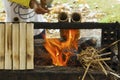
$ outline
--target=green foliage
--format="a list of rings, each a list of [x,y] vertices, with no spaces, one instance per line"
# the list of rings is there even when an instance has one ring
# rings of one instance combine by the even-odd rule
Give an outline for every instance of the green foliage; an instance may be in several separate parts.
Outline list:
[[[119,2],[116,0],[86,0],[87,2],[90,6],[92,10],[95,10],[96,8],[101,11],[105,13],[106,15],[102,17],[99,21],[102,22],[116,22],[116,21],[120,22],[120,2]]]
[[[4,10],[3,7],[2,1],[0,0],[0,12]]]

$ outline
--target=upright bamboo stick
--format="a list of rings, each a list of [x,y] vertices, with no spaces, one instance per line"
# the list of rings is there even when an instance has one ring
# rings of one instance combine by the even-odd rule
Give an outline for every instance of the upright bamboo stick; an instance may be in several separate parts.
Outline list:
[[[5,23],[5,69],[12,69],[12,23]]]
[[[20,70],[22,70],[26,69],[26,48],[27,50],[26,45],[26,32],[27,26],[26,28],[26,23],[20,23],[20,43],[19,41],[20,45]]]
[[[27,26],[27,69],[33,69],[34,67],[34,45],[33,47],[34,43],[34,37],[33,39],[34,32],[33,34],[34,28],[33,23],[28,23]]]
[[[12,55],[13,59],[13,70],[18,70],[20,66],[19,61],[20,63],[19,56],[19,24],[18,23],[14,23],[12,26],[12,51],[13,57]]]
[[[5,40],[4,42],[5,38],[5,25],[1,23],[0,24],[0,69],[4,69],[5,60],[5,56],[4,52],[5,54],[5,48],[4,50],[5,44],[4,45]]]

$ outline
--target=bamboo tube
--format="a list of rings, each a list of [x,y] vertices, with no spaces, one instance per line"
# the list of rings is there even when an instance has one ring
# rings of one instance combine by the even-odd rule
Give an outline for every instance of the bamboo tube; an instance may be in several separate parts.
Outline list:
[[[81,14],[77,12],[75,12],[71,14],[71,22],[81,22]],[[80,31],[81,30],[77,29],[76,30],[78,33],[77,37],[79,38],[80,36]]]
[[[69,22],[69,15],[65,12],[61,12],[58,16],[58,21],[61,22]],[[60,31],[60,35],[62,39],[66,40],[66,34],[68,34],[69,30],[70,29],[61,29]],[[77,40],[80,36],[80,31],[78,30],[76,30],[78,34],[77,34],[76,38]],[[79,13],[80,23],[81,21],[80,15]],[[72,14],[74,15],[76,13]],[[72,16],[74,17],[76,16],[74,16]],[[75,20],[74,22],[76,22]]]
[[[69,18],[67,13],[65,12],[61,12],[60,14],[59,12],[58,18],[58,22],[69,22]]]
[[[65,12],[61,12],[60,14],[59,12],[58,18],[58,22],[69,22],[69,18],[67,13]],[[60,29],[60,33],[61,39],[62,37],[64,40],[65,36],[64,38],[64,34],[67,30],[68,33],[68,30],[64,29]]]
[[[71,22],[81,22],[81,14],[77,12],[75,12],[71,14]]]

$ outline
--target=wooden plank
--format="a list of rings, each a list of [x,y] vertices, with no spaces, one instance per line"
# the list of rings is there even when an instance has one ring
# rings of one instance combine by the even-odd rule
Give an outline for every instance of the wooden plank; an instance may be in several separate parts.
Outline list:
[[[13,59],[13,70],[18,70],[20,65],[19,62],[20,62],[19,59],[19,24],[18,23],[14,23],[12,26],[12,51],[13,57],[12,55]]]
[[[4,40],[5,36],[4,38],[5,34],[4,28],[5,30],[4,25],[5,24],[0,23],[0,69],[4,69],[5,57],[5,53],[4,55],[5,49],[4,51],[5,46],[4,42],[5,38]]]
[[[34,30],[34,26],[33,23],[28,23],[27,26],[27,69],[34,69],[34,36],[33,38],[34,32],[33,34]]]
[[[12,69],[12,23],[5,23],[5,69]]]
[[[22,70],[26,69],[26,32],[27,26],[26,28],[26,23],[20,23],[20,43],[19,41],[20,45],[20,70]]]

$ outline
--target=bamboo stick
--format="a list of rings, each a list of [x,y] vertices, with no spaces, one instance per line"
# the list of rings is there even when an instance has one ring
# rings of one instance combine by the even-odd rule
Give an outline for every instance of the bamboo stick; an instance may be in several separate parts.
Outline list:
[[[87,73],[91,64],[90,62],[87,66],[87,67],[84,74],[82,78],[82,80],[84,80]]]
[[[112,53],[110,52],[106,52],[108,53],[97,54],[96,57],[100,57],[104,56],[109,55]]]
[[[5,51],[4,49],[5,45],[4,43],[5,37],[5,25],[1,23],[0,24],[0,69],[4,69],[5,59],[5,53],[4,55]]]
[[[12,69],[12,23],[5,23],[5,69]]]
[[[20,45],[20,70],[22,70],[26,69],[26,32],[27,26],[26,28],[26,23],[20,23],[20,43],[19,41]]]
[[[120,42],[120,40],[118,40],[112,43],[108,46],[98,51],[100,52],[97,53],[100,53],[105,50],[113,46],[119,42]]]
[[[108,74],[101,62],[98,62],[102,69],[106,76]]]
[[[33,34],[34,28],[33,23],[28,23],[27,26],[27,69],[33,69],[34,67],[34,37],[33,39],[34,32]]]
[[[96,59],[92,62],[94,62],[100,61],[111,60],[111,58],[101,58],[100,59]]]
[[[13,59],[13,70],[18,70],[20,66],[19,61],[20,63],[19,58],[19,24],[18,23],[14,23],[12,26],[12,51],[13,57],[12,55]]]

